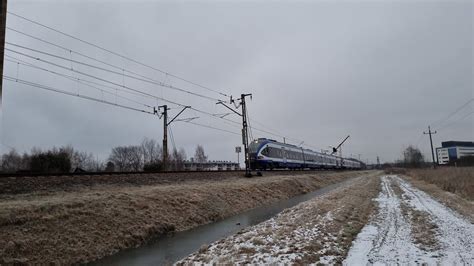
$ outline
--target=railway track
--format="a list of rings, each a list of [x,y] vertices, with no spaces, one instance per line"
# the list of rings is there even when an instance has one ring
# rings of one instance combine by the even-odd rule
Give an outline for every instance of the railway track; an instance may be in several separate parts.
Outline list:
[[[138,186],[164,184],[162,185],[181,183],[192,181],[220,181],[231,178],[240,178],[244,176],[244,170],[234,170],[232,171],[177,171],[155,172],[94,172],[72,173],[51,173],[47,174],[35,173],[26,173],[4,174],[0,174],[0,195],[27,193],[38,191],[72,191],[86,187],[92,187],[98,185],[131,186]],[[282,170],[273,170],[264,172],[263,175],[271,176],[276,174],[280,175],[289,174],[293,175],[304,174],[315,172],[314,170],[308,171],[294,170],[296,171]]]
[[[102,172],[104,171],[98,172],[71,172],[49,173],[39,173],[29,172],[7,173],[0,173],[0,178],[15,177],[45,177],[68,176],[100,176],[105,175],[103,176],[110,175],[132,175],[155,174],[164,174],[162,175],[171,174],[196,173],[212,173],[235,172],[233,173],[241,172],[245,172],[245,170],[203,170],[199,171],[153,171],[147,172],[143,171],[125,172],[117,171],[119,172]]]
[[[182,174],[205,173],[245,173],[245,170],[182,170],[180,171],[151,171],[147,172],[143,171],[123,172],[119,171],[115,172],[70,172],[48,173],[21,172],[15,173],[0,173],[0,178],[23,177],[46,177],[69,176],[100,176],[123,175],[157,175]],[[309,172],[332,171],[347,171],[351,169],[300,169],[296,170],[290,169],[274,169],[272,170],[268,169],[268,170],[259,171],[263,173],[268,172],[302,172],[300,171]],[[256,173],[258,171],[251,171]]]

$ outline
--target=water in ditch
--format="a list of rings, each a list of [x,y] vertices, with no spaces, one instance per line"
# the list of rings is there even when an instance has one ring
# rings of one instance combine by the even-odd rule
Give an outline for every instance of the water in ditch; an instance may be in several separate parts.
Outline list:
[[[343,184],[344,182],[327,186],[318,190],[274,203],[256,208],[222,220],[210,224],[204,225],[182,232],[177,232],[171,235],[163,236],[150,244],[134,249],[130,249],[122,251],[116,254],[102,259],[92,264],[94,265],[125,265],[129,266],[134,265],[170,265],[196,251],[202,246],[213,242],[233,234],[246,227],[254,225],[269,219],[283,210],[294,206],[301,202],[306,201],[314,197],[322,195]]]

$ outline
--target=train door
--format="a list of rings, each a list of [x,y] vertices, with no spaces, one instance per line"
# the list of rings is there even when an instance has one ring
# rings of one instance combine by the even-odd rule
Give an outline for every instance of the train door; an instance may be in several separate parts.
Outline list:
[[[282,151],[283,163],[286,167],[287,164],[287,153],[284,146],[283,148],[282,146]]]

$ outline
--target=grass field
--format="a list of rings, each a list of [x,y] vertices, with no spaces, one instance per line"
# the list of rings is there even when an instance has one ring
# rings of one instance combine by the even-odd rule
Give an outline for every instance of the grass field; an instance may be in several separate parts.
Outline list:
[[[430,183],[435,185],[443,190],[456,194],[470,201],[474,201],[474,167],[442,167],[435,169],[418,169],[408,170],[407,174],[415,179]]]

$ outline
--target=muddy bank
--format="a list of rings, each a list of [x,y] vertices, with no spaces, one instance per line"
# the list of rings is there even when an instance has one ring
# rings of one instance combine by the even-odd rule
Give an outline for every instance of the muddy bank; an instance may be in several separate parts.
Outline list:
[[[141,245],[163,233],[176,230],[180,231],[221,219],[251,208],[311,191],[343,180],[347,178],[367,174],[363,172],[349,172],[331,173],[327,172],[295,175],[270,175],[249,179],[235,177],[218,180],[193,180],[169,184],[118,185],[102,184],[88,186],[74,191],[43,191],[3,196],[0,203],[0,263],[9,263],[22,262],[34,264],[56,263],[65,264],[88,262],[117,252],[124,249]]]

